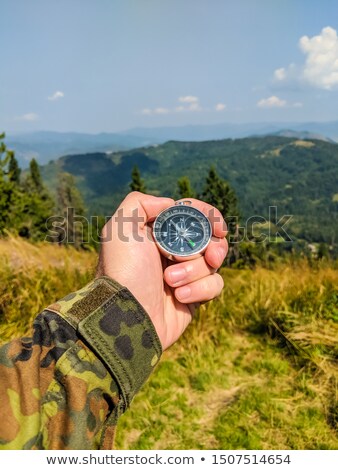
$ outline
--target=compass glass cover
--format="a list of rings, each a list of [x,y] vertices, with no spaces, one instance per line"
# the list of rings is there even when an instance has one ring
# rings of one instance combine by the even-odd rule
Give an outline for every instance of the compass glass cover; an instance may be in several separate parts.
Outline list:
[[[201,252],[206,247],[210,240],[211,236],[211,226],[207,217],[200,211],[190,206],[173,206],[160,213],[154,222],[153,231],[155,239],[160,246],[167,252],[172,255],[183,256],[189,256]]]

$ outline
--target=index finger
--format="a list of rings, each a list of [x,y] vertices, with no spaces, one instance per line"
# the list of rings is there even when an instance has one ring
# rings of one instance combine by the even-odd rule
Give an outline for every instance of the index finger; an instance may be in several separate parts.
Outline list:
[[[225,221],[221,213],[218,209],[207,203],[203,201],[193,198],[184,198],[179,200],[175,202],[182,201],[191,201],[193,207],[199,210],[205,215],[207,216],[211,224],[212,230],[213,235],[219,238],[224,238],[227,234],[227,226]]]

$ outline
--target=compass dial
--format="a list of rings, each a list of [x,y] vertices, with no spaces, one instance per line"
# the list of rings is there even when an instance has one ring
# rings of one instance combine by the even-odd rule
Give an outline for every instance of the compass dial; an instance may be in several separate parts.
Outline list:
[[[153,226],[153,232],[155,240],[166,254],[179,257],[188,257],[204,251],[211,238],[211,226],[207,217],[200,211],[194,207],[182,205],[178,205],[167,208],[157,216]]]

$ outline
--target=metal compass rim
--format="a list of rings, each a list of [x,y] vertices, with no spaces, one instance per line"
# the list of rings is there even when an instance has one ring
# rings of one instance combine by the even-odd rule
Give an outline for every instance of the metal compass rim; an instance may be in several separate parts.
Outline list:
[[[170,258],[176,257],[179,258],[186,258],[197,255],[204,252],[211,240],[212,233],[212,229],[210,221],[206,215],[199,209],[189,204],[179,204],[175,203],[175,204],[161,211],[157,216],[154,221],[152,230],[154,239],[162,251]],[[202,227],[203,232],[205,240],[202,240],[202,244],[199,249],[194,250],[191,252],[183,252],[175,250],[170,250],[157,235],[156,232],[159,232],[158,228],[155,228],[165,213],[172,211],[173,209],[177,212],[171,216],[169,214],[168,218],[179,215],[181,211],[183,216],[189,216],[189,212],[193,211],[192,212],[191,217],[197,213],[202,220],[206,222],[208,226],[207,231],[203,225],[197,216],[197,219]]]

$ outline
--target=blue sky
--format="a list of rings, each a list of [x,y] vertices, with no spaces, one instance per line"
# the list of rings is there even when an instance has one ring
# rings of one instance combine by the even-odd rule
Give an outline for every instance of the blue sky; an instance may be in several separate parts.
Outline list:
[[[138,126],[150,127],[171,125],[258,122],[263,121],[321,121],[338,119],[338,2],[333,0],[54,0],[0,0],[1,26],[0,131],[10,132],[44,130],[90,132],[115,132]]]

